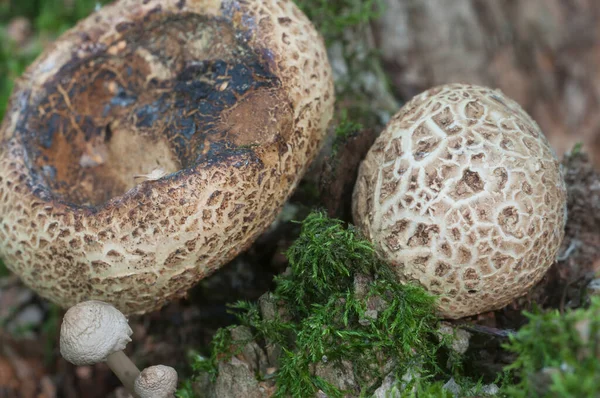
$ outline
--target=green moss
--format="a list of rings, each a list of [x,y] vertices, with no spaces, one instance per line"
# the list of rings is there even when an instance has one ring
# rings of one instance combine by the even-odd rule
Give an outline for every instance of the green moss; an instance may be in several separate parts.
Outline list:
[[[339,120],[334,130],[335,134],[332,151],[332,156],[335,156],[340,146],[344,144],[348,139],[358,133],[363,129],[363,125],[360,123],[350,119],[348,116],[348,109],[344,109],[339,112],[338,120]]]
[[[600,395],[600,324],[600,298],[593,298],[590,307],[579,309],[562,314],[557,310],[545,312],[525,313],[530,322],[520,329],[517,334],[511,337],[506,349],[519,355],[508,369],[521,381],[515,385],[505,387],[506,394],[513,397],[591,397]]]
[[[11,1],[9,5],[0,5],[0,21],[5,23],[12,18],[17,16],[24,17],[32,21],[34,30],[39,33],[44,34],[58,34],[73,26],[76,22],[90,14],[94,9],[103,5],[109,2],[109,0],[75,0],[71,1],[59,0],[22,0],[18,1]]]
[[[354,273],[358,272],[367,273],[375,272],[381,263],[375,255],[372,245],[367,241],[359,237],[354,228],[344,228],[341,221],[330,219],[321,213],[313,212],[302,222],[302,230],[299,237],[286,253],[291,269],[291,275],[277,278],[276,294],[285,300],[296,303],[301,315],[307,315],[311,304],[325,304],[329,299],[331,292],[344,292],[352,285]]]
[[[0,119],[3,117],[8,101],[10,95],[12,91],[15,79],[20,76],[27,66],[32,62],[39,51],[38,49],[28,52],[22,52],[12,43],[7,39],[5,34],[0,31]]]
[[[384,4],[382,0],[294,0],[323,36],[328,47],[330,56],[336,65],[335,81],[336,101],[336,119],[343,119],[342,112],[349,112],[352,116],[352,120],[367,126],[377,126],[387,114],[394,114],[397,110],[397,105],[391,93],[389,80],[385,74],[378,51],[373,48],[369,38],[372,37],[371,22],[384,12]]]
[[[43,48],[43,43],[50,40],[74,25],[78,21],[88,15],[97,7],[102,4],[108,3],[108,0],[97,1],[93,0],[76,0],[68,2],[61,0],[19,0],[0,3],[0,119],[2,119],[16,78],[20,76],[28,65],[34,60]],[[19,47],[8,38],[4,27],[15,17],[24,17],[32,22],[33,34],[31,42],[23,47]]]
[[[570,153],[571,156],[573,156],[577,155],[581,153],[583,148],[583,143],[581,142],[577,142],[573,147]]]
[[[186,379],[179,383],[179,387],[175,395],[178,398],[194,398],[195,396],[193,389],[192,382],[190,379]]]
[[[9,275],[10,275],[10,271],[8,269],[2,261],[1,259],[0,262],[0,278],[5,277]]]
[[[400,391],[400,398],[452,398],[456,397],[449,389],[443,387],[447,383],[444,381],[437,381],[429,377],[415,379],[413,384],[409,384],[404,390]],[[467,378],[459,377],[454,379],[460,391],[458,395],[460,397],[486,397],[491,396],[484,391],[482,382],[475,382]]]
[[[440,344],[435,338],[437,319],[434,313],[434,298],[418,286],[398,284],[392,272],[378,259],[371,244],[362,238],[352,226],[346,228],[341,221],[328,218],[320,212],[313,212],[303,221],[301,234],[287,253],[291,270],[276,278],[274,296],[285,316],[277,316],[273,319],[263,319],[256,304],[241,302],[231,307],[241,323],[253,329],[256,341],[268,340],[281,345],[283,351],[276,376],[277,390],[276,396],[310,396],[320,389],[331,397],[341,397],[345,393],[308,371],[314,365],[325,361],[335,363],[348,359],[354,365],[355,375],[364,394],[370,393],[386,375],[381,373],[381,353],[389,361],[395,361],[398,379],[408,370],[418,366],[421,375],[444,373],[438,365]],[[213,343],[213,352],[209,360],[202,360],[197,369],[215,375],[218,361],[231,355],[248,342],[232,342],[228,329],[221,329]],[[356,275],[370,276],[372,280],[359,296],[355,287]],[[369,316],[368,311],[375,303],[380,303],[378,315],[374,318]]]
[[[191,353],[190,361],[192,370],[197,373],[201,372],[205,372],[209,374],[213,380],[216,378],[218,362],[224,358],[228,358],[239,353],[243,346],[242,342],[233,342],[231,335],[231,329],[236,326],[230,326],[228,327],[219,329],[211,341],[211,354],[209,358],[206,358],[199,354],[195,353]]]
[[[418,397],[437,398],[453,398],[453,394],[447,390],[443,388],[444,382],[440,381],[436,382],[432,382],[429,380],[420,380],[416,383],[415,390],[407,389],[400,394],[401,398],[414,398]]]
[[[296,3],[321,32],[328,44],[335,40],[340,39],[345,29],[367,23],[378,16],[381,11],[381,2],[378,0],[295,0]]]
[[[340,120],[338,124],[335,129],[335,138],[341,140],[345,140],[363,128],[362,124],[349,119],[347,109],[343,109],[340,114]]]
[[[53,303],[50,303],[45,319],[41,326],[41,335],[44,336],[45,343],[44,348],[44,356],[45,364],[49,365],[56,359],[58,336],[61,320],[61,308],[57,305]]]

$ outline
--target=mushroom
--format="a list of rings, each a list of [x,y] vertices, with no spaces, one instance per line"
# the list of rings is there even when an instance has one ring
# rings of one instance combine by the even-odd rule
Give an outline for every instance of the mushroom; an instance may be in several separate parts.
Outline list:
[[[165,398],[174,397],[174,394],[177,388],[177,382],[178,376],[176,370],[172,367],[161,365],[156,365],[144,369],[137,378],[134,385],[135,393],[141,398]]]
[[[168,300],[183,296],[189,288],[246,249],[274,220],[319,149],[334,108],[333,78],[322,38],[292,0],[121,0],[97,11],[62,36],[30,66],[16,84],[0,134],[0,255],[10,269],[42,296],[64,307],[92,298],[110,303],[126,314],[149,312],[163,306]]]
[[[411,100],[392,119],[369,151],[360,168],[353,196],[353,215],[356,225],[374,244],[378,253],[397,273],[401,281],[419,283],[430,292],[439,296],[438,305],[440,316],[458,318],[500,308],[527,292],[530,287],[540,280],[555,259],[563,237],[566,218],[566,190],[559,161],[538,126],[520,106],[497,90],[467,84],[451,84],[430,89]]]
[[[80,303],[72,307],[65,313],[60,333],[60,352],[64,359],[77,366],[88,365],[105,362],[123,384],[129,392],[134,393],[134,383],[140,372],[134,363],[122,352],[131,340],[132,331],[125,316],[112,305],[99,301],[92,300]]]

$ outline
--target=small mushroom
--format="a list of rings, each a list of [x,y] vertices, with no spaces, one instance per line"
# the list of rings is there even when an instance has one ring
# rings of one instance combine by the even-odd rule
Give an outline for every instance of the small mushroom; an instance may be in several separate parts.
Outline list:
[[[66,308],[90,298],[109,302],[126,314],[150,312],[164,305],[167,301],[184,296],[188,289],[245,250],[273,222],[320,148],[333,112],[334,96],[332,74],[323,39],[292,0],[121,0],[105,6],[62,35],[26,71],[16,83],[4,121],[0,127],[0,255],[9,268],[40,295]]]
[[[60,336],[60,352],[64,359],[77,366],[90,365],[102,362],[106,362],[109,367],[121,381],[128,391],[134,393],[134,383],[140,372],[136,366],[123,351],[131,339],[132,331],[125,316],[112,305],[99,301],[92,300],[80,303],[72,307],[65,313],[61,327]]]
[[[465,84],[452,84],[434,88],[419,95],[406,104],[393,118],[371,148],[360,168],[353,196],[353,218],[358,227],[374,244],[380,256],[394,268],[402,281],[418,282],[431,292],[440,296],[438,303],[440,315],[449,318],[458,318],[500,308],[527,292],[540,279],[555,260],[563,237],[566,218],[566,189],[559,162],[540,128],[520,106],[497,90]]]
[[[157,365],[146,368],[142,371],[135,381],[134,389],[137,395],[141,398],[167,398],[174,397],[174,394],[177,388],[177,382],[178,376],[176,370],[172,367],[161,365]]]

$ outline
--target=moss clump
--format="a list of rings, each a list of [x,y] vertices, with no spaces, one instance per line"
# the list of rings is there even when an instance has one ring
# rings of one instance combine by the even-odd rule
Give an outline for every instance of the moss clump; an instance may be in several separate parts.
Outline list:
[[[284,350],[277,382],[279,396],[314,394],[318,388],[333,396],[343,392],[334,391],[308,372],[309,365],[318,363],[325,357],[330,361],[350,359],[358,369],[370,369],[377,353],[386,353],[392,361],[405,364],[408,368],[410,363],[433,363],[436,349],[430,339],[437,320],[433,311],[434,299],[420,288],[411,285],[403,286],[396,283],[389,269],[378,260],[371,245],[360,237],[352,227],[345,229],[340,221],[329,219],[319,213],[313,213],[304,221],[301,235],[287,253],[291,269],[290,274],[278,278],[275,296],[284,302],[292,318],[288,327],[278,329],[283,332],[291,331],[294,335],[290,341],[283,333],[277,333],[272,337],[283,343],[293,341]],[[375,277],[364,296],[355,290],[355,279],[356,275],[369,275]],[[379,312],[375,318],[367,313],[379,300],[383,301]],[[381,374],[366,374],[361,377],[364,381],[385,376]],[[257,325],[257,319],[250,319],[249,326]]]
[[[380,57],[372,41],[373,34],[371,23],[384,12],[384,2],[380,0],[294,0],[304,12],[323,36],[328,48],[329,57],[334,68],[336,99],[336,120],[346,119],[342,112],[350,111],[353,120],[372,127],[386,122],[387,118],[398,110],[398,105],[392,95],[388,79],[384,72]],[[345,130],[348,126],[340,125],[338,129]]]
[[[334,158],[339,148],[339,147],[345,143],[350,137],[354,136],[359,133],[363,129],[363,125],[349,118],[347,109],[343,109],[337,113],[339,113],[337,124],[334,131],[335,135],[332,147],[332,155]]]
[[[510,343],[504,348],[519,355],[514,363],[506,368],[521,380],[517,385],[505,387],[506,394],[512,397],[591,397],[600,396],[600,313],[600,298],[593,298],[589,307],[579,309],[562,314],[557,310],[546,312],[527,313],[530,322],[510,338]]]
[[[399,381],[405,373],[417,371],[420,377],[445,373],[438,365],[441,345],[434,336],[438,321],[434,313],[434,298],[418,286],[397,284],[393,274],[377,257],[371,244],[365,240],[351,226],[346,229],[341,221],[328,218],[320,212],[313,212],[304,220],[300,236],[287,252],[290,268],[285,274],[276,278],[276,286],[273,296],[278,305],[277,315],[270,319],[263,318],[257,305],[245,302],[237,303],[233,308],[240,322],[254,330],[254,341],[268,341],[282,348],[276,375],[277,397],[312,396],[320,389],[331,397],[341,397],[350,392],[342,390],[315,374],[314,367],[324,363],[350,362],[361,394],[371,394],[391,370]],[[195,368],[216,375],[218,361],[235,354],[246,342],[232,342],[228,329],[220,329],[214,342],[210,359],[206,360],[197,357]],[[190,391],[181,389],[179,397],[185,397]],[[358,280],[369,281],[362,284]]]
[[[358,26],[367,23],[371,20],[378,17],[381,12],[382,6],[380,0],[295,0],[296,3],[315,25],[320,31],[328,44],[342,36],[345,29]]]

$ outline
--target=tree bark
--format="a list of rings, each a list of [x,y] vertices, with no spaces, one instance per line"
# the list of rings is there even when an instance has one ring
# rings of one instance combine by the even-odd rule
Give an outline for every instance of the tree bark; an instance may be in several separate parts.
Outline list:
[[[540,125],[559,155],[569,150],[578,142],[583,142],[585,151],[591,153],[598,166],[600,162],[600,2],[593,0],[383,0],[386,8],[375,25],[376,40],[383,57],[386,70],[391,77],[396,95],[405,100],[426,89],[436,85],[453,82],[461,82],[485,85],[498,88],[520,103]]]

